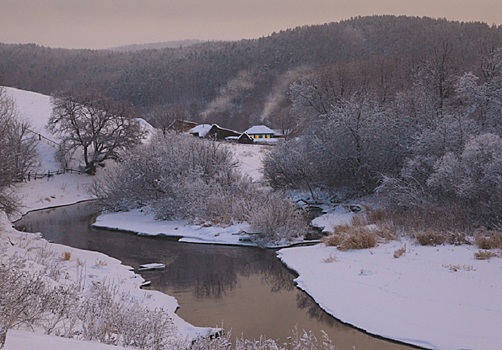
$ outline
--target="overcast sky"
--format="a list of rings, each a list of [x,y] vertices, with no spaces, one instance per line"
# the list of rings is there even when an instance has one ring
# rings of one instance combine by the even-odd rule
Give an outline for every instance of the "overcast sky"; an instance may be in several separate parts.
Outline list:
[[[502,0],[0,0],[0,43],[32,43],[53,47],[78,48],[106,48],[129,44],[136,44],[188,39],[213,40],[234,40],[267,36],[276,31],[303,25],[332,22],[360,15],[387,14],[437,17],[463,21],[481,21],[502,26]]]

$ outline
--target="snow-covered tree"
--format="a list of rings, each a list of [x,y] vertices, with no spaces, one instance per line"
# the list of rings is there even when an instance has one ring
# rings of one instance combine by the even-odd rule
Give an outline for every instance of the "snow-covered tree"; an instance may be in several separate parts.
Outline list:
[[[16,206],[16,202],[13,196],[9,192],[10,186],[15,182],[24,179],[30,170],[35,166],[38,159],[38,155],[35,148],[37,141],[35,135],[30,130],[30,124],[19,117],[15,103],[6,93],[4,88],[0,86],[0,187],[0,209],[8,212],[14,210]]]
[[[319,117],[307,128],[302,136],[295,140],[291,140],[279,146],[264,159],[265,176],[273,187],[294,187],[312,190],[319,187],[334,189],[349,188],[361,192],[372,191],[382,173],[396,174],[405,156],[404,144],[400,141],[403,135],[401,127],[403,123],[382,107],[371,96],[364,94],[354,94],[350,99],[341,98],[326,114]]]
[[[307,189],[311,191],[317,186],[317,172],[315,166],[310,157],[314,155],[304,137],[286,140],[277,145],[272,152],[267,153],[263,160],[264,168],[264,176],[272,187],[276,189],[283,188],[292,188]]]
[[[489,55],[487,64],[490,68],[485,69],[483,79],[471,73],[466,73],[456,82],[457,102],[459,111],[470,118],[476,121],[485,132],[490,132],[494,130],[502,130],[502,115],[500,112],[502,108],[502,49]]]
[[[434,173],[428,178],[428,184],[431,188],[439,191],[445,196],[450,196],[454,200],[463,202],[469,209],[478,223],[486,225],[502,226],[502,176],[502,138],[494,134],[482,134],[472,138],[467,142],[460,155],[448,152],[434,164]]]

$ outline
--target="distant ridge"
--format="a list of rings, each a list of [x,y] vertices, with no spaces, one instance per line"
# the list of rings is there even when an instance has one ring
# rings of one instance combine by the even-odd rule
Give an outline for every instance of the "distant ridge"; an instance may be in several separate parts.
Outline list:
[[[110,48],[108,50],[120,52],[134,52],[136,51],[157,49],[172,48],[187,47],[193,45],[204,42],[196,39],[186,39],[184,40],[170,41],[153,43],[139,44],[134,44],[121,46]]]

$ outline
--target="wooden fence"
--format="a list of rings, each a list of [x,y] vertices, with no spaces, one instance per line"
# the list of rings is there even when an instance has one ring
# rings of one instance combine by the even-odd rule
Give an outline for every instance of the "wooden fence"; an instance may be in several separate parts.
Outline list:
[[[28,172],[28,174],[17,179],[20,182],[24,182],[33,180],[37,180],[46,178],[49,179],[55,176],[67,173],[86,174],[84,170],[75,169],[66,167],[55,171],[48,171],[44,173]],[[48,138],[42,135],[41,134],[30,129],[27,129],[27,131],[33,133],[37,137],[38,141],[42,141],[51,146],[55,148],[59,148],[60,144],[55,141]]]
[[[69,173],[74,174],[72,173],[81,174],[86,174],[86,172],[82,170],[74,169],[70,168],[66,168],[64,169],[60,169],[56,171],[49,171],[44,173],[28,172],[28,174],[24,177],[18,178],[19,183],[20,182],[24,182],[33,180],[37,180],[46,178],[49,179],[57,175],[66,174],[64,173]]]

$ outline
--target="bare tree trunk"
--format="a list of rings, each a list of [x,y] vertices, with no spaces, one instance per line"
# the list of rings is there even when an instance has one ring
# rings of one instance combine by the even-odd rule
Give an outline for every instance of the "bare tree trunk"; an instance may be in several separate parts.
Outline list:
[[[3,349],[5,345],[7,332],[8,328],[3,325],[0,325],[0,349]]]

